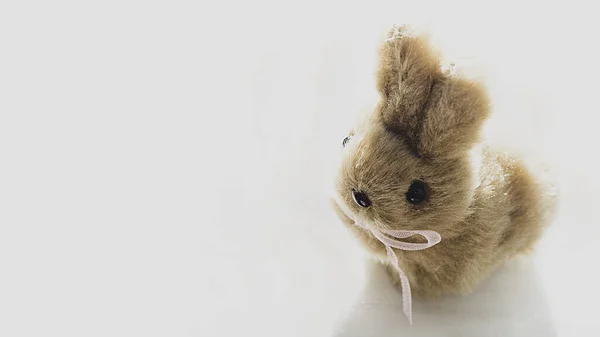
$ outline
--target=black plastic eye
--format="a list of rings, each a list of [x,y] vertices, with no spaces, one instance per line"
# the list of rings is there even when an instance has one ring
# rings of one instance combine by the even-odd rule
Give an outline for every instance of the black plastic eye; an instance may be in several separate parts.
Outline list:
[[[350,139],[352,137],[348,136],[343,139],[342,146],[345,147],[347,143]]]
[[[427,192],[427,187],[426,183],[420,180],[414,180],[411,184],[406,194],[406,198],[408,202],[414,205],[418,205],[426,201],[428,197]]]
[[[354,199],[355,203],[362,207],[366,208],[370,206],[371,206],[371,202],[367,195],[364,193],[359,191],[353,190],[352,191],[353,201]]]

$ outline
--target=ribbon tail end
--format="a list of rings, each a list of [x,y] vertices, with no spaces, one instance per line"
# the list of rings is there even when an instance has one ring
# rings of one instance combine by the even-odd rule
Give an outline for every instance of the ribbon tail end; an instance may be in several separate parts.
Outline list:
[[[412,313],[410,312],[406,312],[405,310],[405,315],[409,323],[409,325],[413,326],[411,325],[413,324],[412,317]]]

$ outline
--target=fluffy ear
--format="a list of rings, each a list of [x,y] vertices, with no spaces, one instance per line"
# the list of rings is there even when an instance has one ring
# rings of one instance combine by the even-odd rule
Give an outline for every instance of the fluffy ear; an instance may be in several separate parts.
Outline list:
[[[479,83],[458,77],[448,77],[440,80],[434,86],[430,95],[428,107],[424,112],[423,121],[418,137],[418,151],[425,156],[434,158],[458,156],[470,149],[478,142],[482,125],[489,115],[489,101],[484,87]]]
[[[426,157],[444,157],[457,155],[475,143],[482,123],[488,116],[488,101],[484,91],[479,85],[442,71],[440,64],[440,56],[432,50],[426,36],[417,36],[405,26],[394,26],[380,52],[380,63],[377,75],[377,85],[381,98],[379,110],[382,121],[386,127],[402,136],[416,155]]]
[[[383,122],[390,129],[405,136],[415,151],[417,144],[411,142],[416,139],[424,109],[437,77],[441,75],[438,55],[434,54],[428,44],[427,36],[417,36],[406,26],[394,26],[380,50],[380,62],[377,74],[377,88],[381,96],[381,100],[379,108]]]

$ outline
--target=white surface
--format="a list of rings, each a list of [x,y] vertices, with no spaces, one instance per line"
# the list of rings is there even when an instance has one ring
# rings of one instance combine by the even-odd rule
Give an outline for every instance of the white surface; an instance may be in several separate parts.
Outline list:
[[[515,261],[500,270],[474,293],[464,297],[448,297],[441,299],[415,302],[413,313],[420,319],[415,319],[412,326],[398,314],[401,312],[401,296],[391,283],[387,274],[381,266],[371,264],[367,270],[370,276],[359,298],[338,326],[335,336],[396,336],[400,335],[421,336],[433,336],[437,335],[454,336],[557,336],[555,324],[546,298],[547,294],[543,286],[543,281],[530,261]]]
[[[84,5],[78,2],[2,2],[0,12],[0,336],[328,336],[488,336],[598,336],[600,326],[595,316],[599,281],[595,268],[599,251],[597,204],[597,113],[598,77],[596,39],[595,11],[570,1],[567,6],[528,4],[469,5],[453,2],[448,5],[394,1],[360,7],[346,2],[289,4],[245,2],[221,5],[119,1]],[[415,304],[415,327],[405,328],[398,296],[375,269],[366,274],[361,253],[330,210],[326,197],[342,140],[360,108],[374,99],[372,77],[377,39],[389,22],[434,21],[447,45],[472,54],[491,69],[498,112],[488,132],[491,138],[550,158],[563,189],[563,211],[544,241],[533,265],[514,265],[502,270],[471,297]],[[484,24],[464,20],[481,17]]]

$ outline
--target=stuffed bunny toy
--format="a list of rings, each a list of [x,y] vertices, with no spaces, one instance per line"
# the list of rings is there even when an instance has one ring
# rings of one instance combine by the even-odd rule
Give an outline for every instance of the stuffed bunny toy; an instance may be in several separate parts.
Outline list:
[[[504,153],[495,152],[481,143],[480,131],[490,112],[490,103],[483,85],[451,69],[442,69],[440,55],[433,51],[425,35],[414,35],[407,26],[394,26],[381,48],[376,84],[381,99],[370,115],[343,140],[343,152],[333,203],[339,217],[354,233],[366,249],[377,259],[385,264],[396,284],[402,285],[405,315],[411,320],[410,293],[420,297],[433,297],[445,294],[464,294],[472,291],[477,284],[507,259],[531,249],[551,219],[556,197],[549,185],[538,179],[518,160]]]

